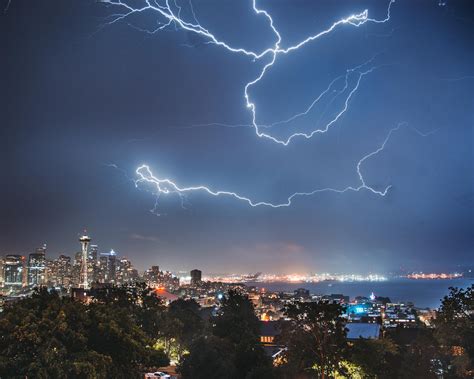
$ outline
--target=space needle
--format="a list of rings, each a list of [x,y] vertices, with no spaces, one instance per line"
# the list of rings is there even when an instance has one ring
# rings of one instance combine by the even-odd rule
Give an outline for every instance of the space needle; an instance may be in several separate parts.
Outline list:
[[[87,289],[88,287],[88,281],[87,277],[88,267],[87,263],[88,259],[88,247],[91,241],[90,237],[86,235],[85,231],[84,235],[79,238],[79,240],[82,246],[82,256],[81,269],[80,282],[79,286],[82,288]]]

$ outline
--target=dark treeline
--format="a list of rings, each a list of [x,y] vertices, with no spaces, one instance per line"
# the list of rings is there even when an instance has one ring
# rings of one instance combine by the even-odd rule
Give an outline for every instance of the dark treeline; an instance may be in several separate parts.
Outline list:
[[[287,349],[274,360],[266,355],[260,340],[259,321],[247,296],[232,290],[224,298],[216,314],[206,316],[194,300],[176,300],[166,307],[153,291],[142,284],[95,290],[94,301],[86,304],[44,289],[37,290],[32,297],[6,304],[0,316],[0,378],[142,378],[143,374],[169,364],[170,358],[178,362],[178,370],[183,378],[284,378],[473,378],[474,345],[473,300],[474,286],[466,290],[451,289],[450,295],[443,299],[434,330],[418,326],[416,339],[408,343],[397,340],[397,333],[379,340],[347,341],[342,305],[326,303],[296,303],[286,307],[286,318],[276,342]]]

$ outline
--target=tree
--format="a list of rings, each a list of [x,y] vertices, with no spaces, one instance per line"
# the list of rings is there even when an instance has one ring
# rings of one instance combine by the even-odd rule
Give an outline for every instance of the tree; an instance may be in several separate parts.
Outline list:
[[[126,310],[129,314],[146,334],[150,338],[156,339],[164,328],[165,330],[164,314],[166,309],[162,299],[155,294],[154,290],[142,282],[138,282],[132,285],[126,284],[119,286],[109,286],[92,289],[92,294],[94,297],[95,303],[99,303],[118,310]]]
[[[438,364],[438,365],[442,366],[442,356],[439,351],[437,342],[434,338],[432,331],[428,329],[420,329],[416,339],[408,345],[402,346],[400,348],[400,357],[401,361],[399,367],[397,378],[407,379],[416,378],[435,379],[438,377],[434,370]]]
[[[161,333],[164,347],[168,354],[174,355],[177,360],[180,360],[184,352],[189,349],[194,341],[203,334],[204,323],[199,314],[200,306],[195,300],[189,300],[179,299],[170,303],[164,318],[166,324]]]
[[[61,298],[55,291],[49,292],[45,289],[39,289],[32,297],[6,305],[0,316],[0,378],[24,378],[25,376],[37,378],[130,378],[139,377],[145,368],[167,364],[168,360],[162,351],[156,351],[151,348],[151,341],[135,322],[134,318],[124,308],[121,312],[118,308],[99,303],[87,305],[69,298]]]
[[[375,340],[369,339],[360,339],[355,341],[350,349],[350,361],[360,367],[363,371],[365,378],[391,378],[396,377],[396,363],[398,360],[398,354],[399,354],[397,345],[391,339],[379,339]]]
[[[236,368],[234,363],[235,355],[234,347],[228,340],[213,336],[202,337],[195,341],[191,346],[189,352],[179,366],[179,370],[183,378],[206,379],[234,378],[238,377]]]
[[[346,340],[346,330],[341,316],[344,308],[337,304],[332,304],[321,302],[297,302],[286,307],[286,316],[290,321],[283,326],[282,333],[278,340],[288,347],[285,353],[286,369],[290,372],[298,374],[306,374],[312,377],[326,378],[333,376],[335,371],[344,371],[340,363],[344,359],[347,345]]]
[[[257,378],[262,372],[266,372],[266,375],[271,376],[272,367],[270,359],[266,355],[260,342],[260,324],[258,319],[255,314],[254,306],[247,296],[235,290],[230,290],[224,299],[216,317],[211,319],[212,331],[215,336],[228,340],[234,346],[235,356],[234,364],[239,373],[239,376]]]
[[[227,295],[223,298],[221,306],[216,317],[210,319],[213,326],[213,334],[219,337],[225,338],[238,345],[241,341],[249,338],[257,340],[260,332],[259,321],[255,314],[254,306],[247,296],[235,290],[230,290]]]
[[[204,372],[208,373],[210,378],[270,378],[274,375],[270,358],[266,356],[262,346],[259,341],[260,329],[259,321],[255,314],[253,305],[247,296],[231,289],[223,301],[217,315],[211,318],[209,332],[210,336],[204,337],[193,343],[188,354],[183,357],[180,366],[184,378],[194,378]],[[214,370],[209,371],[207,367],[213,359],[222,360],[222,368],[220,363],[212,362],[212,365],[217,365]],[[223,377],[212,373],[224,372]],[[225,360],[221,357],[225,353]]]
[[[435,322],[436,330],[436,337],[442,346],[444,346],[446,355],[454,356],[451,362],[455,367],[457,375],[464,377],[471,376],[474,372],[474,284],[466,289],[450,288],[450,293],[443,298],[441,306],[438,311]]]

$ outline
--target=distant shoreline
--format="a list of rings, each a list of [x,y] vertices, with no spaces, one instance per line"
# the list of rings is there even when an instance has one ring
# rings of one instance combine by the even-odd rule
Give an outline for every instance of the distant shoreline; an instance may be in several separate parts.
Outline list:
[[[474,283],[474,278],[436,279],[422,279],[395,278],[384,281],[347,281],[295,282],[250,282],[244,283],[248,286],[255,286],[259,288],[264,288],[269,291],[284,292],[292,292],[298,288],[305,288],[309,290],[311,294],[318,295],[325,295],[337,293],[345,295],[353,299],[357,296],[369,296],[372,292],[378,296],[388,297],[395,302],[413,302],[416,307],[423,308],[437,308],[441,304],[441,300],[449,291],[449,287],[459,287],[464,288],[469,286]]]

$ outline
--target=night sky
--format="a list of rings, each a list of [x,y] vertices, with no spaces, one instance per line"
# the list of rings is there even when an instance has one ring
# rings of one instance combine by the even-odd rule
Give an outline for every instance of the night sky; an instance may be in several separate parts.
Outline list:
[[[258,108],[258,123],[269,124],[304,110],[337,76],[375,56],[374,65],[382,66],[363,78],[344,115],[328,131],[309,140],[299,139],[285,147],[257,137],[252,127],[199,126],[211,123],[250,125],[251,117],[243,96],[244,85],[255,78],[265,64],[208,43],[204,37],[172,27],[152,35],[136,29],[156,26],[157,15],[150,12],[103,27],[117,9],[90,0],[12,0],[8,10],[0,16],[0,124],[1,128],[0,253],[27,253],[47,242],[49,257],[80,250],[77,238],[85,227],[102,252],[111,249],[129,258],[141,270],[154,263],[171,270],[201,268],[206,272],[384,272],[401,269],[443,270],[474,262],[474,133],[474,2],[398,1],[393,5],[390,21],[382,24],[346,25],[278,61],[261,82],[249,91]],[[367,8],[371,17],[381,19],[386,17],[387,1],[300,1],[259,1],[257,5],[271,14],[286,47],[329,27],[334,21]],[[393,134],[384,151],[363,163],[362,170],[367,184],[379,190],[393,186],[384,198],[365,190],[341,194],[325,193],[294,199],[291,208],[253,207],[232,198],[189,193],[183,208],[178,195],[162,196],[154,213],[155,197],[144,186],[134,186],[135,169],[146,162],[157,176],[170,178],[182,186],[205,185],[215,190],[233,191],[257,201],[283,202],[291,193],[326,187],[342,188],[359,184],[356,169],[357,161],[380,146],[390,130],[401,122],[409,123]],[[251,1],[194,1],[194,10],[201,25],[232,45],[260,51],[273,45],[275,38],[265,18],[254,14]],[[274,134],[283,137],[328,121],[342,105],[337,101],[324,103],[298,122],[274,127]],[[192,21],[187,0],[182,2],[182,17]]]

